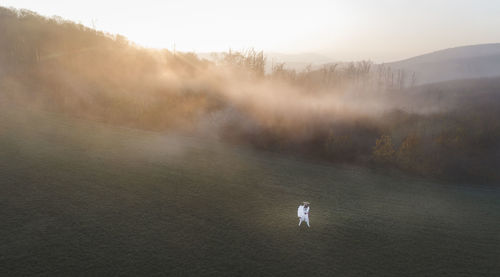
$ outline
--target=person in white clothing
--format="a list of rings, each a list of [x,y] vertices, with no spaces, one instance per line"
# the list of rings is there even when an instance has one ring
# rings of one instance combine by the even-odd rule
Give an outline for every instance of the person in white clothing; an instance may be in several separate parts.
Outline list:
[[[309,220],[310,203],[308,202],[303,202],[303,204],[299,206],[298,210],[299,224],[298,223],[299,227],[304,220],[306,222],[308,227],[310,227]]]

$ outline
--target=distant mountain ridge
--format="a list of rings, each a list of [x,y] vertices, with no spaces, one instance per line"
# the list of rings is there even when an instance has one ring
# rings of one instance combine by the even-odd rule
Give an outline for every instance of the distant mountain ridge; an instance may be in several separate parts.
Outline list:
[[[280,63],[285,63],[287,68],[294,69],[299,71],[304,69],[308,66],[316,67],[320,66],[324,64],[333,63],[335,62],[335,60],[327,56],[315,53],[306,53],[290,54],[286,54],[274,52],[266,53],[267,59],[270,64],[275,63],[273,64]]]
[[[484,78],[500,76],[500,43],[490,43],[457,47],[440,50],[394,62],[382,63],[382,64],[390,67],[394,70],[403,70],[408,74],[415,73],[416,79],[416,85],[420,85],[454,80]],[[269,72],[274,64],[281,63],[285,63],[285,68],[301,71],[311,65],[313,69],[319,68],[325,65],[344,62],[337,61],[329,57],[315,53],[286,54],[273,52],[265,53],[267,59],[266,70]],[[211,53],[197,53],[198,57],[212,59]]]
[[[318,67],[324,64],[334,63],[335,60],[327,56],[321,54],[315,53],[306,53],[288,54],[276,52],[263,52],[266,57],[266,70],[267,72],[271,71],[273,65],[281,63],[285,64],[286,68],[301,71],[310,66],[314,68]],[[211,53],[207,52],[202,52],[200,53],[196,53],[198,57],[205,59],[212,60],[214,59],[214,55],[219,55],[223,52],[215,52]]]
[[[458,47],[441,50],[407,59],[385,64],[394,69],[401,69],[408,72],[415,72],[417,79],[417,84],[423,84],[462,79],[482,78],[500,76],[500,43],[493,43],[491,44],[483,44]]]

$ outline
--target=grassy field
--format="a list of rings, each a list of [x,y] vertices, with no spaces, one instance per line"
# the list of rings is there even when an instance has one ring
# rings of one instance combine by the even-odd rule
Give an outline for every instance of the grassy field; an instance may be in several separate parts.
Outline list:
[[[145,132],[16,108],[1,107],[0,116],[0,276],[29,275],[167,275],[232,276],[239,275],[262,276],[500,276],[500,190],[471,184],[443,184],[395,173],[384,174],[363,168],[322,164],[191,137]],[[296,208],[303,199],[311,202],[311,228],[297,227]]]

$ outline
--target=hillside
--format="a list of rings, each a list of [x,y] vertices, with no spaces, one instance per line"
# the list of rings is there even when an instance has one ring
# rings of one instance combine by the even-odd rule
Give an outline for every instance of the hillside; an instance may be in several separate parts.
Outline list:
[[[318,276],[411,276],[434,275],[469,276],[499,276],[499,189],[469,186],[452,186],[396,174],[381,174],[358,167],[336,167],[202,139],[120,128],[43,112],[3,106],[0,110],[0,235],[0,274],[5,276],[24,275],[72,275],[82,272],[94,275],[132,275],[277,276],[302,276],[306,274]],[[296,206],[302,200],[311,201],[311,229],[297,227]]]
[[[452,180],[458,182],[468,181],[499,184],[500,174],[497,169],[500,131],[500,125],[490,119],[498,117],[497,83],[483,79],[462,83],[462,87],[447,88],[447,82],[434,87],[415,87],[410,76],[386,67],[381,69],[366,61],[355,62],[298,72],[279,65],[267,74],[264,53],[255,50],[223,53],[220,60],[212,62],[198,58],[195,53],[183,53],[141,48],[119,35],[106,34],[60,18],[47,18],[29,11],[0,8],[0,37],[4,38],[0,42],[0,97],[29,109],[39,109],[117,126],[160,132],[167,131],[221,139],[228,143],[251,146],[262,150],[342,164],[346,163],[381,168],[396,168],[422,176]],[[477,105],[471,95],[482,93],[487,90],[488,105]],[[456,106],[454,94],[465,89],[470,101],[463,101]],[[423,89],[420,97],[407,88]],[[427,99],[422,98],[430,91],[438,91]]]
[[[500,43],[495,44],[485,44],[459,47],[442,50],[414,57],[404,60],[385,64],[392,68],[397,69],[401,69],[407,72],[415,72],[417,77],[417,84],[425,84],[451,80],[480,78],[500,76]]]
[[[105,33],[56,16],[49,18],[28,10],[0,7],[0,276],[500,276],[500,44],[452,48],[381,66],[369,61],[323,64],[296,71],[304,58],[315,62],[326,58],[314,54],[280,55],[259,50],[226,51],[211,61],[196,54],[140,47],[121,35]],[[320,49],[302,27],[325,19],[343,19],[326,15],[318,20],[278,20],[282,14],[273,9],[265,9],[273,15],[271,22],[261,20],[260,2],[247,6],[208,3],[194,9],[188,4],[186,14],[177,13],[178,6],[163,3],[165,9],[153,9],[159,13],[141,17],[151,12],[152,3],[135,3],[146,12],[121,8],[131,13],[124,17],[126,24],[115,22],[118,6],[102,5],[90,12],[77,8],[79,13],[91,14],[107,7],[106,18],[118,25],[128,26],[157,38],[217,40],[212,31],[229,31],[227,23],[251,13],[249,28],[231,28],[253,42],[252,32],[259,33],[260,24],[282,24],[294,37],[310,37],[305,43]],[[310,227],[298,226],[297,207],[303,200],[311,202]],[[219,41],[240,41],[232,30]],[[308,6],[319,11],[319,5],[303,5],[296,11],[309,14]],[[375,25],[364,29],[380,41]],[[180,16],[173,24],[160,24],[161,20]],[[159,29],[137,23],[145,18]],[[272,55],[293,64],[274,63]],[[195,24],[195,31],[180,22]],[[407,21],[405,14],[391,13]],[[218,28],[208,28],[208,23],[217,23]],[[358,37],[349,30],[347,39]],[[289,10],[289,2],[278,7]],[[232,5],[243,10],[233,13]],[[303,26],[293,29],[289,22]]]

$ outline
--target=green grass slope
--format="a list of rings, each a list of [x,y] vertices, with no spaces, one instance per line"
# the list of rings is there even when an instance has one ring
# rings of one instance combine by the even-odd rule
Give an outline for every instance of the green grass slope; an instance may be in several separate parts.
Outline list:
[[[308,275],[315,276],[498,276],[500,272],[500,192],[496,189],[483,187],[446,185],[395,174],[385,175],[362,168],[330,166],[195,138],[118,128],[92,122],[62,117],[56,115],[3,106],[0,110],[0,275],[119,275],[276,276]],[[311,201],[311,228],[297,227],[296,206],[303,200]]]

